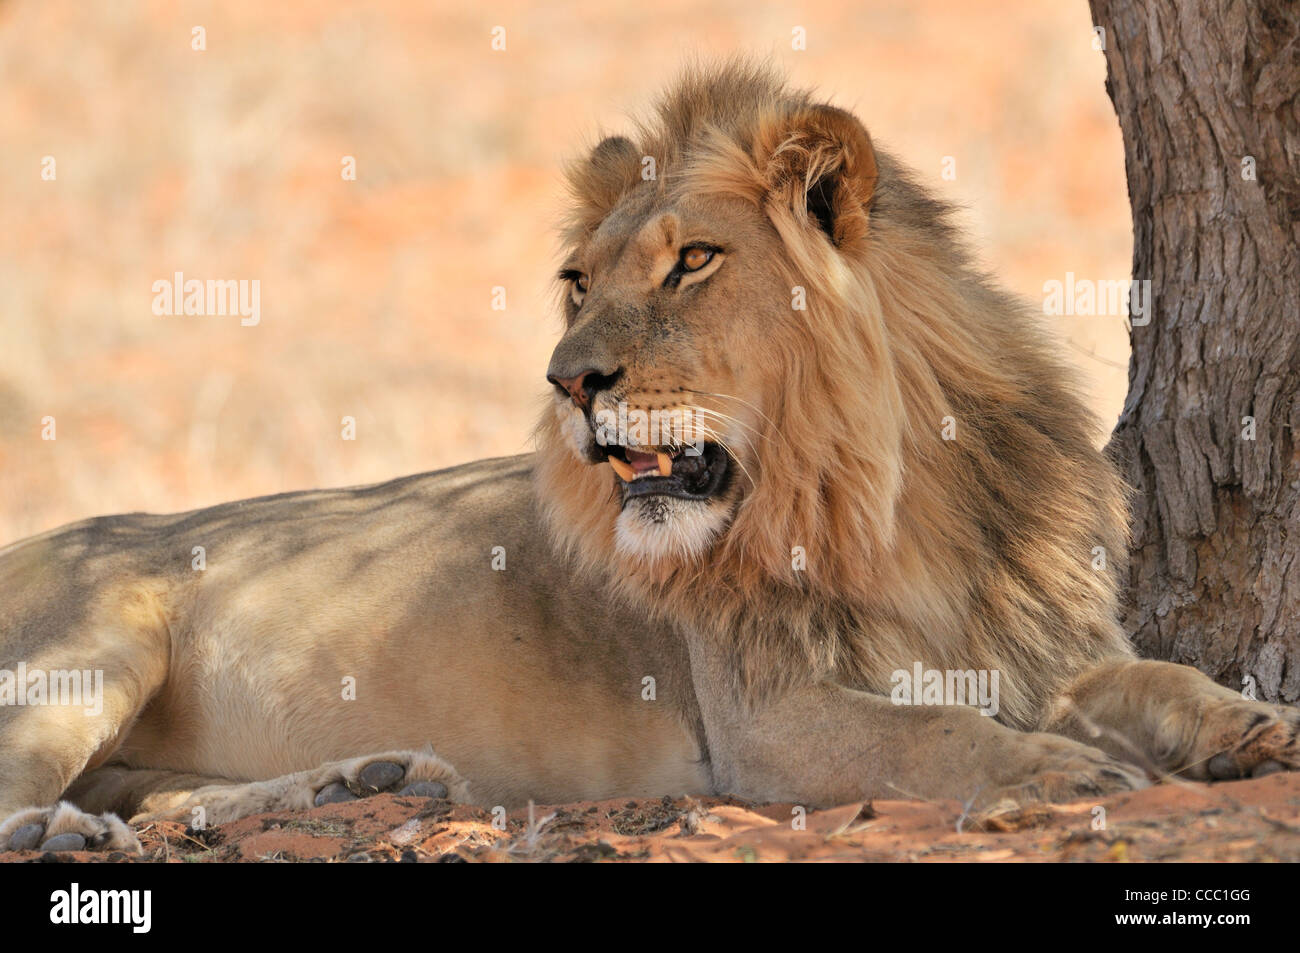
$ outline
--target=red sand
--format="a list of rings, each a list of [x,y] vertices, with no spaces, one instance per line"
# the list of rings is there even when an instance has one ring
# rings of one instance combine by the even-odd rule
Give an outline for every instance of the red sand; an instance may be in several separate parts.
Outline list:
[[[530,827],[527,810],[511,812],[502,831],[493,825],[490,811],[441,801],[388,795],[301,811],[257,815],[199,833],[178,824],[164,822],[141,831],[144,857],[84,852],[59,855],[68,862],[392,862],[532,862],[1035,861],[1300,861],[1300,774],[1277,774],[1259,779],[1215,784],[1168,784],[1095,802],[1037,806],[966,818],[956,802],[875,801],[809,813],[799,830],[790,804],[751,805],[732,798],[623,799],[537,807]],[[40,851],[0,854],[2,862],[36,861]],[[1105,809],[1104,828],[1095,829],[1098,805]]]

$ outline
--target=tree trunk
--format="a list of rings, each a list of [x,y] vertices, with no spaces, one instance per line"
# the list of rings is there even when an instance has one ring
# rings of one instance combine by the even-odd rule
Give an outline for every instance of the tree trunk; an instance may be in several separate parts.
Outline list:
[[[1133,278],[1150,279],[1153,302],[1148,325],[1132,327],[1129,394],[1109,447],[1133,488],[1133,547],[1124,585],[1123,620],[1142,655],[1192,664],[1226,685],[1241,688],[1254,682],[1259,699],[1293,701],[1300,697],[1300,297],[1300,5],[1293,0],[1090,0],[1094,25],[1104,28],[1107,86],[1122,128],[1134,230]]]

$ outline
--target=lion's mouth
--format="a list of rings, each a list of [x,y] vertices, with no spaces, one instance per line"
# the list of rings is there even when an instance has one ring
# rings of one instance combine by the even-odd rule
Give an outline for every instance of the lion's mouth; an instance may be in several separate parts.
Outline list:
[[[620,479],[624,501],[640,497],[660,495],[690,500],[708,500],[724,493],[730,467],[728,454],[717,444],[705,442],[698,453],[692,448],[638,450],[616,445],[597,447]]]

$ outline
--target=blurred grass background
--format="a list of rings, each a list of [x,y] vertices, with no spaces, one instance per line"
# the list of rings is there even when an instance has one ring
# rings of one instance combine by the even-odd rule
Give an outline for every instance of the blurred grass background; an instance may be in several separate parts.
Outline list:
[[[878,141],[900,153],[943,195],[959,203],[986,266],[1014,290],[1039,302],[1045,279],[1128,278],[1131,242],[1121,143],[1084,0],[820,0],[758,8],[742,1],[607,3],[249,2],[0,0],[0,544],[83,516],[130,510],[171,511],[288,489],[361,483],[526,449],[560,322],[552,307],[561,162],[654,98],[687,56],[747,51],[773,56],[798,84],[812,85],[861,117]],[[1122,316],[1053,319],[1088,378],[1092,406],[1109,429],[1123,401],[1127,349]],[[152,283],[178,270],[188,278],[260,279],[261,325],[243,328],[237,317],[154,316]],[[57,441],[41,441],[41,417],[57,418]],[[341,156],[356,156],[357,181],[341,179]],[[342,416],[357,418],[357,440],[340,439]],[[507,310],[491,310],[491,288],[507,288]],[[506,51],[490,49],[492,27],[506,27]],[[57,180],[41,180],[44,156],[56,158]],[[956,180],[940,179],[943,156],[955,157]],[[794,27],[806,29],[807,50],[790,50]],[[206,51],[191,49],[192,27],[205,28]]]

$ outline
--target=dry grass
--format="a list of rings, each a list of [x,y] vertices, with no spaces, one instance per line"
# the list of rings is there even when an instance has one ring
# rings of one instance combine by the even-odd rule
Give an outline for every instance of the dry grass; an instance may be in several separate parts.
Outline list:
[[[964,204],[989,268],[1035,299],[1049,277],[1125,278],[1131,245],[1119,132],[1104,92],[1102,55],[1091,50],[1087,4],[1016,0],[812,1],[784,11],[731,0],[707,4],[473,4],[385,3],[0,0],[0,543],[98,512],[180,509],[285,489],[364,482],[525,448],[558,324],[550,305],[561,160],[659,90],[687,53],[771,52],[799,82],[815,85],[849,107],[948,196]],[[180,269],[189,277],[261,280],[262,324],[251,329],[228,317],[155,317],[150,285]],[[1091,378],[1096,409],[1110,424],[1122,401],[1127,347],[1120,317],[1061,322]],[[357,156],[358,181],[340,179],[340,156]],[[941,156],[957,158],[957,181],[939,181]],[[507,51],[490,50],[489,29],[507,27]],[[793,26],[807,28],[808,51],[789,50]],[[342,416],[357,417],[358,440],[340,440]],[[57,418],[57,441],[40,440],[42,416]],[[506,287],[508,310],[491,311],[491,288]],[[190,49],[192,26],[206,28],[207,51]],[[40,179],[44,155],[56,157],[57,181]]]

